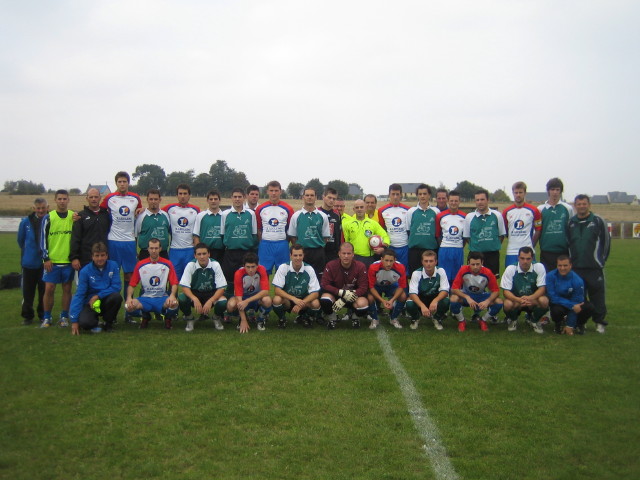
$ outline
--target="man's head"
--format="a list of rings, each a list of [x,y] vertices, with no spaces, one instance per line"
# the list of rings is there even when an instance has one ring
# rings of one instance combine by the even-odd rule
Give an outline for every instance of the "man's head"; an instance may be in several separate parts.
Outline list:
[[[148,247],[147,248],[151,261],[156,262],[160,256],[161,246],[160,240],[156,238],[151,238],[148,243]]]
[[[242,209],[245,197],[244,190],[239,187],[235,187],[232,191],[231,196],[231,200],[233,208],[239,211]]]
[[[156,213],[160,210],[161,195],[159,189],[153,188],[148,190],[146,195],[148,208],[151,212]]]
[[[41,197],[34,199],[34,204],[33,209],[37,217],[41,218],[45,216],[48,210],[48,203],[46,199]]]
[[[99,208],[101,197],[99,190],[93,187],[87,191],[86,197],[89,208],[93,210],[97,210]]]
[[[437,254],[431,250],[427,250],[422,253],[421,262],[426,272],[430,275],[434,273],[437,263]]]
[[[589,215],[590,207],[590,200],[588,196],[584,194],[580,194],[575,197],[574,202],[574,207],[579,218],[584,218]]]
[[[531,267],[533,260],[534,252],[531,247],[526,246],[520,248],[518,252],[518,262],[521,270],[528,271]]]
[[[377,206],[377,199],[375,195],[371,194],[367,194],[364,198],[365,207],[365,211],[368,216],[372,216],[374,213]]]
[[[363,200],[359,199],[354,202],[354,204],[353,209],[357,220],[363,220],[365,216],[365,203]]]
[[[257,206],[259,201],[260,191],[259,187],[255,185],[249,185],[246,190],[247,198],[247,203],[250,208],[255,209]]]
[[[338,254],[341,264],[344,268],[349,268],[353,262],[354,254],[354,249],[353,245],[349,242],[345,242],[341,244]]]
[[[334,210],[335,204],[337,197],[337,192],[334,188],[328,187],[324,190],[323,199],[323,208],[326,210]]]
[[[489,194],[487,190],[483,189],[479,189],[481,190],[476,191],[474,196],[476,208],[480,213],[485,213],[489,210],[488,203]]]
[[[220,193],[216,190],[213,189],[207,192],[207,203],[209,207],[210,210],[214,211],[218,209],[219,207],[221,198]]]
[[[344,213],[345,208],[346,204],[345,205],[345,200],[339,197],[336,199],[335,206],[334,204],[335,209],[341,217]]]
[[[447,202],[448,196],[452,195],[450,193],[448,194],[446,189],[442,188],[438,188],[436,191],[436,207],[442,211],[446,209],[447,207]]]
[[[116,188],[120,194],[124,194],[128,192],[130,181],[130,177],[128,173],[124,171],[116,172],[115,178]]]
[[[514,183],[512,187],[512,191],[514,202],[517,206],[522,206],[525,202],[527,187],[525,183],[521,181],[517,181],[519,182]]]
[[[480,273],[480,271],[483,266],[484,256],[482,252],[474,251],[469,251],[467,258],[467,262],[471,270],[472,274],[476,275]]]
[[[568,275],[571,271],[572,267],[572,263],[570,258],[567,254],[563,254],[557,257],[557,269],[560,275],[564,276]]]
[[[424,207],[428,205],[430,201],[432,192],[431,187],[423,183],[416,188],[416,195],[418,199],[419,204]]]
[[[316,197],[316,193],[315,189],[307,187],[304,189],[303,196],[303,201],[304,207],[308,209],[315,208]]]
[[[275,204],[279,202],[281,197],[282,189],[280,182],[275,180],[271,180],[267,185],[267,194],[270,202]]]
[[[554,177],[547,182],[546,186],[546,190],[548,194],[549,199],[549,203],[553,205],[557,204],[560,200],[563,192],[564,186],[562,180],[556,177]]]
[[[385,249],[381,257],[381,263],[384,270],[389,271],[393,268],[396,260],[396,254],[394,250],[390,249]]]
[[[290,258],[293,266],[296,270],[300,269],[303,263],[304,259],[304,251],[303,247],[299,244],[295,244],[290,247]]]
[[[243,260],[243,265],[248,275],[251,276],[255,275],[259,264],[259,260],[257,255],[253,252],[249,252],[244,255]]]
[[[93,244],[91,250],[92,256],[92,260],[96,267],[103,268],[106,264],[108,257],[108,250],[106,244],[103,242],[97,242]]]
[[[390,203],[395,206],[399,205],[401,201],[402,195],[402,187],[399,183],[394,183],[389,186],[389,192],[388,194]]]
[[[458,191],[453,190],[449,193],[448,202],[448,207],[452,212],[453,213],[457,212],[458,209],[460,204],[460,195]]]
[[[68,191],[63,189],[56,190],[55,197],[56,209],[59,213],[63,213],[67,211],[69,199],[69,195]]]
[[[205,243],[201,242],[194,247],[194,256],[200,267],[205,267],[209,264],[210,254],[208,246]]]
[[[191,190],[189,185],[184,183],[178,185],[176,191],[178,202],[181,206],[186,206],[189,202],[191,195]]]

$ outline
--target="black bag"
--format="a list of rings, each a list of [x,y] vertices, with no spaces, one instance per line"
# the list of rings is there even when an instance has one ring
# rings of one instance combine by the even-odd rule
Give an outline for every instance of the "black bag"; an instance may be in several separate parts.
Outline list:
[[[11,272],[11,273],[4,275],[0,278],[0,289],[12,289],[21,287],[22,275],[16,272]]]

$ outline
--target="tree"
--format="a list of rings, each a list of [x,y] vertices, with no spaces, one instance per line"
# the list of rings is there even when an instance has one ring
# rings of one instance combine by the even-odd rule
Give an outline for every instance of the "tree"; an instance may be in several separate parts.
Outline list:
[[[186,183],[191,187],[194,179],[194,171],[195,170],[191,169],[185,172],[173,172],[168,175],[166,180],[165,189],[166,194],[174,196],[176,195],[177,187],[179,184]]]
[[[205,196],[210,189],[211,191],[213,183],[212,178],[208,173],[199,173],[193,180],[191,187],[193,196]]]
[[[510,202],[510,198],[509,197],[503,189],[499,189],[494,192],[494,193],[490,195],[490,200],[494,202],[502,203],[506,203]]]
[[[324,190],[324,186],[321,181],[317,178],[313,178],[308,182],[307,183],[304,188],[311,188],[315,190],[318,197],[321,197]]]
[[[337,192],[338,197],[346,199],[349,193],[349,184],[341,180],[336,180],[329,181],[326,187],[334,188]]]
[[[246,188],[250,184],[244,172],[239,172],[229,166],[225,160],[218,160],[213,164],[212,164],[209,171],[212,181],[212,186],[218,190],[223,195],[230,195],[231,191],[236,187]]]
[[[69,190],[69,194],[72,195],[80,195],[82,193],[80,188],[72,188]]]
[[[144,195],[150,189],[155,188],[165,192],[167,177],[163,168],[154,164],[144,164],[137,166],[132,176],[132,178],[137,181],[136,185],[132,186],[132,190]]]
[[[465,180],[458,183],[454,189],[460,193],[461,200],[465,201],[469,201],[474,199],[476,191],[484,188]]]
[[[304,184],[297,182],[290,182],[286,189],[287,196],[293,199],[300,199],[301,197],[301,193],[304,187]]]
[[[10,194],[23,195],[37,195],[45,193],[46,190],[43,184],[37,184],[34,182],[23,180],[16,181],[5,181],[4,185],[4,189],[2,191]]]

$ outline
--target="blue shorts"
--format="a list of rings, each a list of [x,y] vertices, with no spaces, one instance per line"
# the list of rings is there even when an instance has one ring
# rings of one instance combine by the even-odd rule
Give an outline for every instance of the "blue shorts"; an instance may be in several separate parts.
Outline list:
[[[390,248],[396,252],[396,260],[404,265],[408,277],[410,277],[412,273],[409,269],[408,262],[408,256],[409,248],[408,246],[400,247],[390,246]]]
[[[486,300],[490,297],[491,293],[489,292],[476,293],[472,293],[464,292],[466,294],[470,296],[476,303],[480,303]],[[460,298],[459,301],[463,306],[469,306],[466,299],[464,298]]]
[[[126,273],[132,273],[137,262],[137,258],[136,241],[120,241],[108,240],[109,259],[115,261],[122,270]]]
[[[164,304],[168,297],[169,296],[155,297],[138,297],[137,300],[143,305],[142,312],[152,312],[171,315],[172,314],[177,314],[178,309],[178,305],[173,309],[165,309]]]
[[[54,264],[51,272],[44,271],[42,280],[46,283],[59,284],[69,283],[74,279],[75,271],[70,264]]]
[[[273,268],[277,269],[281,264],[288,263],[290,260],[289,243],[285,240],[275,241],[263,240],[259,242],[258,252],[259,262],[266,270],[269,275],[272,273]]]
[[[441,247],[438,252],[438,266],[445,270],[449,283],[452,284],[458,272],[464,263],[464,248],[448,247]]]
[[[181,249],[171,248],[169,252],[169,259],[173,265],[178,279],[179,280],[181,279],[187,264],[194,259],[194,250],[192,247],[190,248]]]
[[[386,295],[387,299],[391,299],[395,293],[399,286],[395,285],[375,285],[375,288],[377,291],[381,296]]]

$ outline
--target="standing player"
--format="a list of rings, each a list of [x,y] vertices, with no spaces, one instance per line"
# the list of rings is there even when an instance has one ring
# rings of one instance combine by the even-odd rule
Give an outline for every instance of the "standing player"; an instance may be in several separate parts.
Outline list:
[[[375,219],[371,219],[366,216],[364,201],[359,199],[354,202],[354,217],[344,224],[344,240],[352,244],[354,249],[355,259],[363,263],[368,267],[375,261],[379,259],[385,248],[390,242],[388,234]],[[382,240],[382,244],[374,249],[370,245],[369,240],[374,235],[380,236]]]
[[[101,200],[101,196],[97,188],[90,188],[87,192],[86,198],[88,203],[77,215],[78,218],[74,222],[72,230],[70,258],[73,269],[78,271],[83,267],[91,262],[93,257],[92,252],[93,245],[98,242],[108,243],[108,236],[111,224],[111,216],[106,208],[100,206]]]
[[[548,201],[538,207],[541,213],[542,228],[539,240],[540,250],[540,260],[543,264],[548,272],[556,268],[557,262],[557,258],[561,255],[568,255],[569,250],[567,236],[569,221],[574,216],[574,211],[573,207],[561,199],[563,191],[563,182],[558,178],[552,178],[547,182],[546,187],[548,195]]]
[[[22,325],[31,325],[36,313],[41,323],[44,317],[43,300],[45,285],[42,279],[44,271],[43,267],[42,252],[40,247],[42,218],[47,214],[48,204],[45,198],[36,198],[34,202],[33,211],[30,215],[22,219],[19,226],[17,240],[21,250],[22,284],[22,291],[23,297],[21,315],[23,319]],[[38,296],[36,312],[33,307],[37,289]]]
[[[221,198],[220,193],[216,190],[210,190],[207,194],[208,209],[201,212],[197,215],[193,232],[194,242],[196,244],[202,242],[208,246],[211,258],[221,263],[225,251],[221,231],[222,213],[220,207]]]
[[[488,331],[487,322],[497,323],[496,316],[504,304],[499,297],[500,291],[494,274],[487,268],[483,266],[484,256],[481,252],[470,251],[467,257],[467,265],[461,268],[453,281],[451,288],[450,308],[453,315],[458,321],[458,331],[463,332],[466,328],[466,322],[462,312],[463,307],[470,307],[473,311],[473,319],[477,320],[482,331]],[[480,312],[487,310],[484,316],[480,317]]]
[[[256,210],[256,215],[258,234],[260,241],[258,249],[258,255],[260,263],[264,267],[269,275],[282,264],[289,262],[289,244],[287,240],[287,227],[290,220],[293,215],[293,209],[289,204],[280,200],[282,192],[281,184],[277,181],[273,180],[267,184],[267,193],[269,200],[258,206]]]
[[[244,255],[243,262],[244,266],[236,271],[234,278],[234,290],[235,296],[229,299],[227,309],[232,315],[238,310],[240,318],[239,329],[240,333],[246,333],[250,329],[247,316],[248,310],[258,311],[257,324],[258,331],[264,331],[266,327],[265,325],[272,306],[272,301],[269,295],[269,276],[265,268],[259,264],[258,257],[255,253],[250,252]]]
[[[66,190],[58,190],[55,194],[56,210],[45,215],[42,220],[40,246],[44,263],[43,281],[45,282],[45,290],[43,299],[44,307],[43,319],[41,323],[41,328],[46,328],[50,326],[52,317],[51,311],[54,304],[54,295],[57,284],[62,284],[62,308],[58,325],[63,328],[69,326],[69,309],[71,298],[71,290],[74,271],[69,261],[73,220],[73,211],[68,209],[69,195]]]
[[[420,316],[432,319],[434,326],[438,331],[443,329],[442,323],[449,309],[450,304],[449,297],[449,284],[446,274],[442,268],[437,267],[437,254],[433,251],[427,250],[421,254],[422,267],[412,273],[409,285],[409,299],[406,304],[406,309],[412,319],[410,329],[417,329]]]
[[[605,319],[607,312],[605,300],[605,286],[604,267],[610,252],[610,237],[606,223],[603,218],[590,211],[590,200],[588,196],[582,194],[575,197],[574,204],[577,214],[571,218],[567,231],[570,255],[574,271],[584,280],[589,301],[593,304],[594,310],[593,319],[596,324],[597,333],[605,333],[605,328],[608,323]]]
[[[520,248],[526,246],[534,248],[540,235],[541,227],[541,218],[540,211],[533,205],[526,203],[526,193],[527,187],[524,182],[519,181],[513,184],[512,189],[514,200],[514,204],[506,208],[503,212],[503,216],[507,232],[508,240],[505,263],[507,266],[517,263],[518,259],[518,253]]]
[[[525,311],[531,314],[532,318],[530,323],[536,333],[541,334],[545,332],[539,321],[547,310],[549,305],[548,299],[545,295],[546,289],[546,273],[544,267],[541,263],[533,263],[534,250],[530,247],[520,247],[517,264],[507,266],[501,280],[501,286],[504,298],[504,311],[507,318],[508,331],[516,331],[518,318],[521,311]]]
[[[449,193],[448,198],[448,209],[439,213],[436,218],[436,235],[439,240],[440,246],[438,252],[438,260],[439,266],[445,270],[448,279],[454,279],[464,262],[464,242],[463,237],[465,217],[465,213],[459,210],[460,198],[460,193],[454,190]]]
[[[389,309],[390,324],[397,328],[401,328],[398,318],[405,304],[407,297],[405,290],[407,287],[407,277],[405,269],[401,263],[396,261],[396,255],[394,251],[390,249],[386,249],[382,254],[381,260],[374,263],[368,268],[369,290],[368,298],[369,304],[369,310],[372,320],[369,329],[375,329],[379,324],[378,307],[378,303],[384,308]]]
[[[303,208],[293,214],[288,230],[288,234],[291,238],[291,244],[297,243],[303,246],[304,250],[304,256],[307,263],[311,265],[319,278],[322,276],[326,261],[324,247],[330,236],[329,221],[327,216],[315,207],[316,197],[316,191],[312,188],[305,188],[303,195]]]
[[[259,203],[260,189],[258,186],[251,184],[246,189],[246,201],[244,204],[244,209],[249,209],[255,211]]]
[[[135,234],[137,238],[139,250],[138,256],[138,260],[142,260],[149,257],[148,248],[148,243],[151,238],[156,238],[160,240],[161,246],[160,256],[166,259],[170,258],[168,252],[170,238],[170,221],[169,216],[165,211],[160,209],[161,195],[159,189],[151,189],[147,191],[147,209],[140,214],[136,219],[135,226]]]
[[[109,194],[102,200],[101,207],[108,209],[111,215],[111,225],[108,237],[108,247],[110,260],[115,261],[123,271],[124,285],[123,297],[126,296],[127,287],[137,260],[136,250],[135,227],[134,221],[137,211],[142,208],[142,203],[138,194],[129,191],[130,177],[127,172],[121,171],[115,174],[115,179],[117,191]],[[125,322],[135,324],[131,316],[125,313]]]
[[[178,184],[176,191],[179,202],[166,205],[162,208],[169,215],[171,230],[171,242],[169,254],[169,258],[175,269],[178,278],[181,278],[185,268],[193,257],[193,231],[197,215],[200,211],[199,207],[189,203],[191,195],[191,190],[189,185],[185,184]]]
[[[191,313],[192,305],[202,320],[213,310],[213,321],[215,329],[220,330],[224,328],[220,319],[227,307],[227,300],[224,295],[227,284],[221,268],[218,262],[210,258],[208,246],[203,243],[198,243],[194,248],[194,260],[188,263],[180,280],[182,291],[178,296],[179,307],[187,323],[185,330],[189,332],[193,331],[195,320]]]
[[[445,188],[438,188],[436,191],[436,207],[439,211],[443,211],[447,208],[448,204],[448,199],[450,195]]]
[[[338,250],[343,238],[342,229],[342,222],[339,214],[334,209],[335,202],[337,198],[337,191],[333,188],[329,187],[325,189],[323,196],[323,205],[317,208],[328,217],[330,235],[325,245],[325,262],[338,258]]]
[[[390,247],[396,252],[397,260],[405,266],[409,275],[408,254],[408,236],[406,228],[406,219],[409,207],[401,203],[402,193],[402,188],[400,184],[394,183],[389,186],[389,203],[379,209],[378,221],[384,229],[388,232],[390,239]]]
[[[281,264],[278,268],[272,282],[275,288],[275,295],[273,299],[273,310],[279,318],[279,328],[286,328],[285,312],[293,312],[300,317],[305,327],[310,328],[313,324],[309,312],[317,319],[321,319],[321,312],[319,299],[320,285],[314,270],[311,266],[304,263],[304,248],[298,244],[293,244],[290,249],[290,263]]]
[[[410,208],[407,214],[406,229],[409,240],[408,244],[409,248],[408,259],[410,273],[421,267],[421,257],[423,252],[427,250],[431,250],[437,253],[438,245],[436,234],[436,219],[440,210],[430,206],[431,191],[431,187],[423,183],[418,186],[416,190],[416,194],[419,202],[418,205]]]
[[[463,236],[465,240],[469,242],[469,251],[477,251],[484,253],[484,265],[492,271],[497,277],[500,272],[500,249],[506,233],[504,220],[498,211],[489,208],[489,194],[487,190],[482,189],[475,192],[475,200],[476,210],[466,215],[463,230]]]

